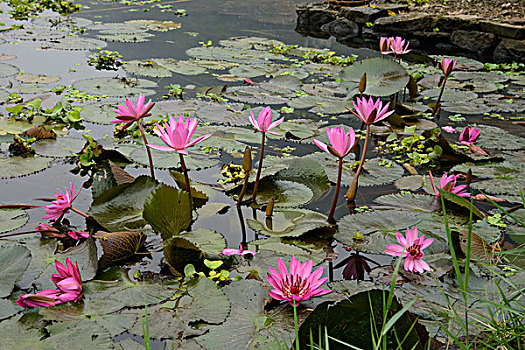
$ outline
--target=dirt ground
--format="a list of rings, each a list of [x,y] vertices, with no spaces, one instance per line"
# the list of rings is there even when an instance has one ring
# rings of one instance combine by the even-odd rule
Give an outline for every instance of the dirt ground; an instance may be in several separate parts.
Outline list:
[[[444,14],[469,15],[475,15],[484,19],[520,25],[525,25],[525,0],[427,0],[422,5],[415,4],[416,1],[410,1],[412,9],[429,13]],[[404,1],[397,1],[398,4]],[[394,1],[384,1],[392,3]]]

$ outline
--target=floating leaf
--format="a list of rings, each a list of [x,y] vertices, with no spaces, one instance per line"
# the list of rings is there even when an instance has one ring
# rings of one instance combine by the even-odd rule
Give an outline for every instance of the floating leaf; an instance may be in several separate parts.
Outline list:
[[[17,74],[19,71],[20,70],[16,67],[5,63],[0,62],[0,78],[3,78],[11,76]]]
[[[73,85],[75,89],[96,95],[104,95],[112,97],[129,97],[141,94],[149,95],[154,94],[154,90],[149,90],[157,86],[157,84],[151,81],[143,79],[122,78],[116,77],[114,78],[92,78],[78,81]]]
[[[185,157],[185,163],[188,169],[195,170],[204,169],[218,165],[220,162],[219,158],[216,156],[193,151],[190,151],[189,156]],[[153,164],[154,168],[166,169],[178,167],[180,166],[180,159],[177,152],[163,151],[151,149],[151,153],[153,160]],[[139,164],[146,166],[149,166],[149,162],[146,151],[143,147],[138,147],[128,156],[134,161]],[[151,144],[159,144],[164,145],[159,137],[149,137],[147,141]]]
[[[413,193],[399,193],[397,194],[390,194],[381,196],[375,199],[374,202],[392,207],[393,208],[416,211],[428,212],[430,213],[441,210],[441,201],[433,195],[411,194]]]
[[[14,230],[25,225],[29,218],[28,214],[22,209],[10,209],[0,208],[0,233],[2,233]]]
[[[478,145],[484,149],[505,150],[519,150],[525,148],[525,138],[512,134],[505,130],[494,126],[482,125],[474,125],[481,131],[480,135],[478,139]]]
[[[164,77],[171,77],[172,73],[166,68],[153,60],[134,60],[128,61],[123,63],[123,69],[127,72],[131,74],[143,76],[159,78]]]
[[[3,320],[12,316],[16,314],[20,311],[20,309],[16,307],[14,303],[10,300],[2,299],[0,299],[0,320]]]
[[[103,41],[91,38],[86,38],[68,36],[55,42],[50,43],[49,46],[54,49],[65,50],[92,50],[105,48],[107,45],[107,43]]]
[[[274,201],[276,207],[296,207],[308,203],[313,197],[313,192],[308,187],[301,183],[297,182],[281,180],[276,180],[274,181],[263,181],[260,183],[256,198],[256,202],[261,203],[267,203],[273,197],[275,202]]]
[[[147,39],[155,36],[150,33],[141,32],[132,34],[123,33],[107,34],[97,35],[97,38],[101,39],[105,41],[117,42],[136,43],[141,42],[145,42],[150,41]]]
[[[325,215],[312,211],[304,209],[298,209],[294,210],[286,210],[274,211],[274,214],[272,218],[272,226],[270,229],[266,223],[255,219],[247,219],[246,221],[251,228],[261,234],[273,237],[298,237],[310,231],[330,226]]]
[[[197,61],[176,60],[172,58],[164,58],[162,59],[154,59],[155,62],[164,67],[170,71],[178,74],[189,75],[197,75],[206,73],[206,69],[203,67],[197,64]]]
[[[43,240],[38,237],[32,237],[25,242],[25,246],[31,251],[32,260],[22,276],[17,283],[17,287],[21,289],[30,289],[33,283],[54,260],[55,253],[57,246],[57,240]]]
[[[21,317],[13,317],[0,323],[0,336],[2,339],[2,347],[14,350],[25,350],[35,348],[35,344],[39,344],[39,342],[42,337],[41,330],[23,322],[19,322]],[[41,349],[41,347],[37,345],[37,348]]]
[[[151,225],[154,230],[162,236],[164,240],[168,239],[187,229],[192,219],[192,205],[190,196],[188,192],[165,185],[154,190],[146,199],[144,203],[144,208],[143,215],[145,220]]]
[[[35,153],[42,156],[51,157],[65,157],[70,156],[74,153],[77,153],[81,151],[86,141],[85,139],[81,139],[69,137],[59,137],[55,140],[51,139],[44,140],[40,140],[34,143],[33,146]]]
[[[13,245],[7,246],[0,247],[0,270],[2,273],[0,276],[0,297],[6,297],[10,295],[16,282],[18,281],[30,263],[31,259],[30,250],[23,246],[19,245]]]
[[[137,25],[142,26],[149,30],[163,32],[179,29],[182,25],[179,23],[175,23],[171,21],[146,20],[143,19],[139,20],[129,20],[124,23],[130,25]]]
[[[27,175],[46,169],[50,164],[51,160],[52,159],[38,156],[30,156],[26,158],[19,156],[14,157],[6,158],[0,158],[0,178],[10,178],[22,176]]]
[[[363,74],[366,73],[367,79],[366,89],[364,94],[374,96],[388,96],[400,91],[408,84],[409,76],[403,67],[398,63],[390,59],[378,58],[365,59],[343,69],[343,83],[351,90],[357,87]]]
[[[86,121],[99,124],[110,125],[112,120],[116,120],[117,116],[115,112],[113,111],[117,109],[118,103],[92,103],[84,106],[81,112],[81,117]]]
[[[103,269],[119,261],[127,260],[135,255],[143,246],[146,239],[146,235],[140,232],[105,232],[99,231],[94,236],[100,243],[104,253],[99,261],[100,268]]]

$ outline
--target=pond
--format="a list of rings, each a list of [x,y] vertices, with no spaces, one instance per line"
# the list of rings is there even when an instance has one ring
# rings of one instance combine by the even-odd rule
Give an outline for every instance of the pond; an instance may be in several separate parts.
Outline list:
[[[450,340],[467,348],[481,343],[514,347],[522,344],[523,318],[525,217],[523,191],[525,184],[524,74],[522,64],[487,65],[471,58],[455,57],[449,62],[439,52],[403,51],[409,42],[386,38],[384,49],[350,48],[332,39],[305,37],[296,32],[296,7],[306,1],[78,1],[82,11],[64,17],[47,9],[39,14],[22,12],[30,5],[14,8],[2,1],[0,44],[0,218],[0,334],[10,349],[49,348],[151,349],[305,348],[363,348],[442,348]]]

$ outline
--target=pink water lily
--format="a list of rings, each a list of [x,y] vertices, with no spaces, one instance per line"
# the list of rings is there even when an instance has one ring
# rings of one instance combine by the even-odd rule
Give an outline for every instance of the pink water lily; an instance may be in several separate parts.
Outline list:
[[[462,144],[468,145],[478,142],[476,141],[480,134],[480,130],[478,128],[466,126],[463,130],[460,135],[459,140]]]
[[[145,95],[140,94],[136,101],[136,105],[134,105],[130,99],[126,98],[125,105],[118,105],[116,110],[113,111],[118,114],[118,119],[111,121],[111,123],[126,123],[123,129],[127,128],[134,122],[140,119],[152,115],[149,113],[155,104],[150,101],[144,106],[145,100]]]
[[[443,72],[444,75],[448,77],[451,74],[455,67],[457,63],[458,62],[454,59],[450,58],[443,58],[441,61],[441,68]]]
[[[177,120],[172,116],[169,117],[169,123],[164,123],[164,128],[157,123],[156,124],[157,128],[153,130],[162,140],[167,145],[165,146],[150,144],[147,145],[148,147],[163,151],[176,151],[180,154],[186,155],[189,153],[186,149],[194,145],[207,139],[212,136],[212,134],[208,134],[198,137],[192,141],[190,141],[197,127],[198,123],[197,119],[193,118],[191,122],[189,117],[185,120],[183,116],[180,114]]]
[[[243,247],[242,243],[239,243],[239,249],[227,248],[222,250],[221,254],[226,255],[238,255],[243,256],[248,254],[255,255],[256,253],[255,251],[251,250],[245,250]]]
[[[439,198],[440,194],[439,190],[450,192],[462,197],[470,197],[470,193],[466,192],[466,185],[460,185],[456,186],[457,176],[452,174],[448,176],[446,172],[441,178],[437,188],[435,186],[433,177],[431,172],[429,172],[432,186],[436,196]]]
[[[390,43],[393,38],[382,37],[381,36],[379,45],[381,53],[384,55],[392,53],[391,46],[390,48]]]
[[[82,284],[80,274],[77,263],[73,264],[73,262],[66,257],[66,264],[65,266],[57,260],[55,260],[55,264],[58,274],[53,274],[52,279],[57,288],[58,289],[47,289],[40,291],[35,294],[27,294],[20,296],[16,303],[18,305],[22,307],[36,307],[40,306],[45,307],[52,306],[71,301],[75,302],[81,299],[83,295],[82,290]]]
[[[89,233],[88,233],[84,231],[77,231],[73,232],[68,232],[67,235],[72,238],[76,240],[80,240],[82,238],[88,238],[90,237]]]
[[[339,126],[341,127],[326,128],[327,135],[330,142],[331,146],[328,145],[316,139],[313,139],[314,143],[320,148],[324,151],[337,157],[343,158],[351,152],[355,145],[355,134],[354,130],[350,126],[348,133],[345,133],[344,126]]]
[[[268,105],[267,107],[263,108],[259,114],[256,121],[252,111],[250,111],[250,116],[249,118],[252,125],[255,130],[263,133],[267,132],[274,135],[279,136],[283,136],[276,132],[270,130],[279,125],[284,121],[284,117],[273,122],[272,123],[273,115],[271,109]]]
[[[365,97],[355,99],[357,102],[352,101],[355,111],[349,110],[368,126],[382,120],[394,113],[394,111],[388,111],[389,104],[391,103],[387,102],[384,107],[382,101],[378,98],[375,102],[371,97],[367,101]]]
[[[448,133],[455,133],[457,132],[454,127],[450,126],[444,126],[443,125],[442,130]]]
[[[71,180],[69,190],[66,186],[64,193],[58,188],[54,195],[56,200],[52,201],[49,205],[44,206],[46,210],[46,216],[42,219],[50,219],[51,222],[56,222],[61,220],[64,214],[68,213],[72,206],[72,202],[76,199],[82,189],[82,185],[77,192],[77,184]]]
[[[409,272],[417,272],[422,273],[425,271],[432,271],[428,264],[423,260],[424,254],[423,250],[431,245],[434,240],[433,238],[427,238],[426,240],[424,235],[418,237],[418,231],[416,225],[412,229],[407,228],[406,233],[406,237],[399,232],[396,232],[396,237],[399,244],[392,244],[386,245],[385,253],[392,256],[401,256],[405,258],[404,263],[404,269]]]
[[[270,291],[270,296],[277,300],[286,300],[293,306],[302,301],[305,301],[311,298],[328,294],[333,290],[323,289],[319,288],[327,281],[327,278],[321,278],[323,271],[322,267],[312,272],[313,263],[312,259],[302,264],[292,255],[289,272],[282,259],[278,258],[278,271],[269,265],[270,274],[268,272],[267,281],[275,288]]]
[[[389,38],[389,42],[391,51],[395,56],[405,54],[411,51],[408,47],[410,42],[406,42],[402,37],[395,37],[393,38]]]

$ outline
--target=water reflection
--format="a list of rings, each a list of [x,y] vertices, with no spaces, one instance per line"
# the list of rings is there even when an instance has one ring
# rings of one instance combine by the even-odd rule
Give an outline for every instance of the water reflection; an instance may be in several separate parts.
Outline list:
[[[371,270],[370,263],[380,266],[380,264],[366,256],[360,255],[360,251],[352,251],[350,255],[341,261],[332,268],[334,269],[338,269],[344,266],[342,274],[344,280],[365,280],[366,275],[364,273],[369,274]],[[345,247],[345,251],[351,251],[353,248]]]

